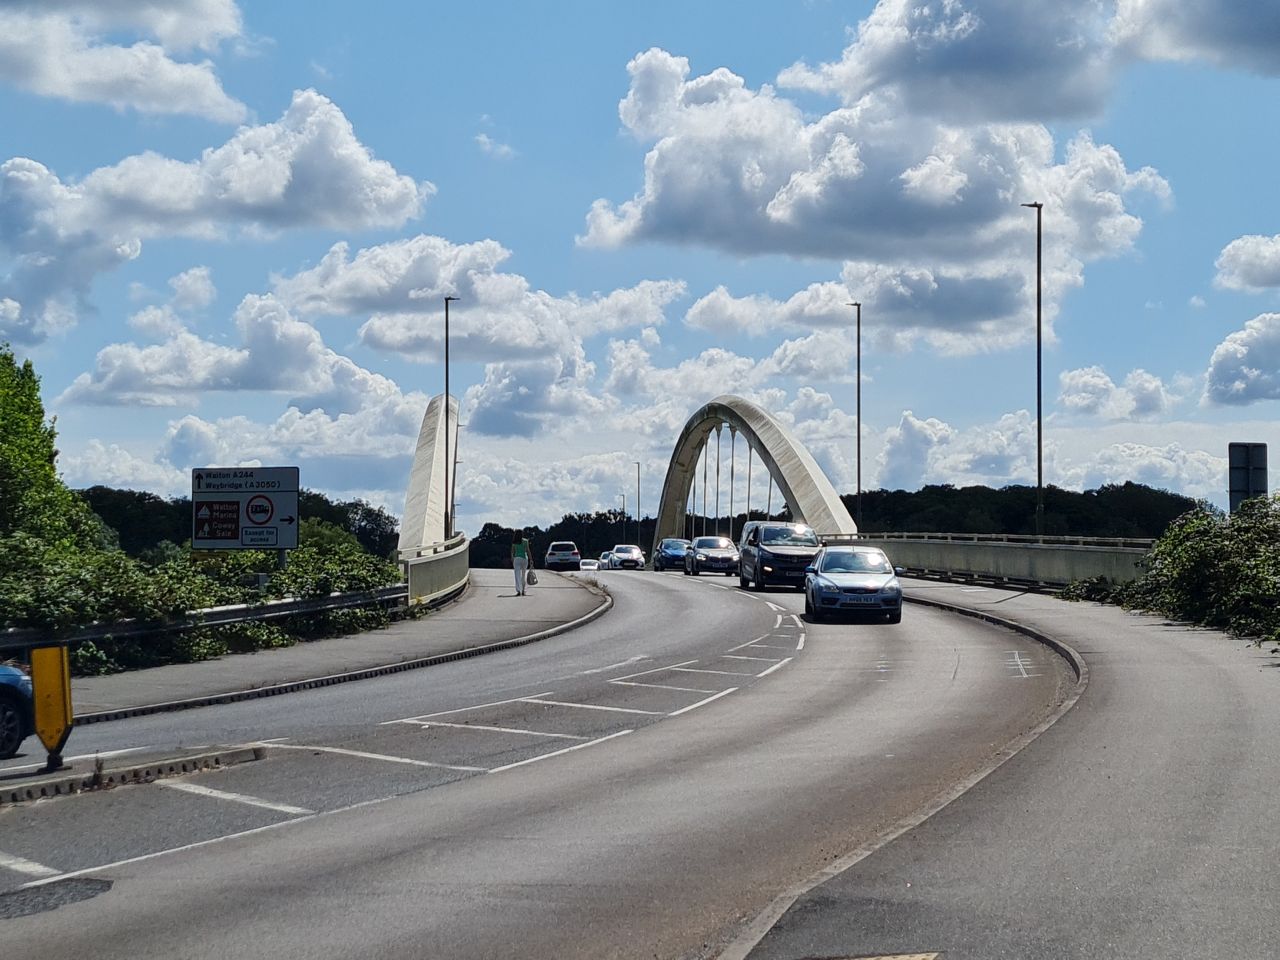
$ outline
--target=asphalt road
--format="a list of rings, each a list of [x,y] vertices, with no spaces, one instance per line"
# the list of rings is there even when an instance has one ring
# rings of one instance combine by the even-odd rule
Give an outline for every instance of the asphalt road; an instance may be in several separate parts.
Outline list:
[[[732,580],[614,572],[600,575],[617,601],[611,614],[570,634],[492,656],[300,694],[86,728],[78,751],[269,740],[267,759],[218,772],[0,810],[0,881],[16,892],[0,898],[5,950],[129,957],[510,957],[676,957],[711,953],[782,890],[923,807],[971,774],[1050,712],[1073,678],[1058,656],[1019,636],[935,611],[909,608],[902,624],[806,624],[799,593],[746,594]]]

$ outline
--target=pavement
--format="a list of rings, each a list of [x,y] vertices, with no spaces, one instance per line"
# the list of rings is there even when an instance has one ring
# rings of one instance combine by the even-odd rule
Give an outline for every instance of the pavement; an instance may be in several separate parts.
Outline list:
[[[72,700],[77,721],[108,719],[211,701],[219,702],[279,687],[321,685],[316,682],[355,677],[386,668],[401,668],[416,661],[476,652],[495,644],[503,645],[560,629],[598,610],[602,613],[610,602],[605,594],[552,572],[539,570],[539,584],[518,597],[510,570],[472,569],[470,585],[461,598],[421,618],[400,621],[382,629],[347,636],[304,642],[288,648],[258,651],[189,664],[180,664],[72,680]]]

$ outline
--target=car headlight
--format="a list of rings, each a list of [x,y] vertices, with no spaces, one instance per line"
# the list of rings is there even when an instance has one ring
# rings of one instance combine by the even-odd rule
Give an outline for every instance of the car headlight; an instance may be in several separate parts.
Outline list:
[[[896,582],[891,582],[881,588],[881,593],[888,596],[897,596],[901,591],[900,585]]]
[[[695,556],[695,560],[704,561],[707,559],[706,555],[702,554],[698,554]]]

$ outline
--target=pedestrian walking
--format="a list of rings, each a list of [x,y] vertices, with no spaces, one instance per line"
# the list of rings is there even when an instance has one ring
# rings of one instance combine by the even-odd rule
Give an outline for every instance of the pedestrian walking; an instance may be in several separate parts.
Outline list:
[[[528,540],[517,530],[512,536],[511,554],[517,594],[522,596],[526,594],[527,576],[530,564],[530,549]]]

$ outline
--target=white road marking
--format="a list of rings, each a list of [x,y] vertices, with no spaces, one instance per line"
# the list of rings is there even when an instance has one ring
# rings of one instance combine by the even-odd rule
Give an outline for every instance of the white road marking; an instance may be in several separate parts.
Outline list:
[[[423,715],[382,722],[380,725],[384,725],[429,719],[435,717],[508,704],[521,701],[523,697],[509,699],[449,710]],[[532,696],[548,696],[554,691],[548,691]]]
[[[762,672],[756,675],[758,678],[762,678],[779,669],[789,663],[793,658],[789,657],[781,661],[766,669]]]
[[[677,710],[668,715],[671,717],[682,715],[734,692],[739,688],[734,687],[721,691],[693,704]]]
[[[743,656],[737,655],[723,655],[721,659],[730,659],[750,661],[776,662],[781,658]]]
[[[765,639],[770,635],[766,634],[747,642],[734,647],[730,648],[730,652],[732,652],[757,643],[761,640]]]
[[[525,698],[523,702],[554,706],[633,714],[648,715],[661,715],[662,711],[655,711],[571,702],[557,701],[533,698]]]
[[[649,688],[662,689],[682,692],[705,693],[711,693],[715,691],[698,688],[693,688],[662,684],[657,684],[629,681],[617,680],[613,680],[608,682],[620,685]]]
[[[766,649],[783,650],[787,650],[789,651],[793,649],[790,645],[785,646],[781,645],[773,645],[761,643],[757,643],[752,646]]]
[[[489,773],[496,773],[559,756],[569,752],[586,748],[634,732],[630,728],[583,743],[509,764],[493,768]]]
[[[273,743],[267,744],[263,745],[271,749],[280,749],[328,753],[406,765],[453,770],[463,772],[488,772],[488,768],[447,764],[418,760],[410,758],[359,751],[336,747]]]
[[[55,877],[60,871],[18,856],[0,852],[0,867],[30,876],[37,877]]]
[[[797,628],[802,628],[802,622],[798,614],[791,614],[790,616],[794,623]]]
[[[187,782],[162,780],[158,784],[165,788],[191,794],[253,806],[293,815],[309,815],[316,812],[310,809],[291,805],[272,802],[248,795],[219,790]]]
[[[774,627],[775,630],[781,628],[783,622],[783,618],[780,612],[777,616]],[[775,605],[769,604],[772,608]],[[779,607],[774,609],[780,609]]]
[[[588,740],[588,737],[575,735],[531,730],[527,729],[475,724],[462,724],[437,721],[422,721],[421,726],[426,727],[441,727],[445,728],[530,735],[539,737],[578,740]]]
[[[631,664],[645,661],[651,658],[645,656],[634,656],[625,660],[603,667],[579,671],[579,675],[590,675],[609,671],[610,670],[631,665]]]
[[[1034,676],[1039,676],[1038,672],[1034,674],[1028,672],[1026,668],[1028,665],[1035,666],[1034,661],[1025,660],[1020,651],[1006,651],[1011,659],[1006,662],[1006,666],[1016,667],[1020,673],[1021,678],[1030,678]]]
[[[784,611],[785,608],[770,601],[765,601],[770,608],[775,611]]]
[[[734,676],[752,676],[754,674],[738,672],[706,669],[686,668],[676,668],[681,672],[689,672],[703,674]]]
[[[806,633],[800,632],[797,645],[795,649],[798,651],[803,650],[804,648],[806,637]]]
[[[142,747],[127,748],[73,756],[63,758],[64,763],[70,763],[78,761],[115,757],[152,749],[152,746],[140,746]],[[29,770],[42,769],[46,766],[45,762],[11,766],[3,768],[4,773],[14,773]]]
[[[615,678],[612,678],[610,682],[621,680],[628,680],[637,677],[689,665],[699,661],[694,659],[675,664],[634,673]],[[548,696],[549,694],[540,694],[536,696]]]

